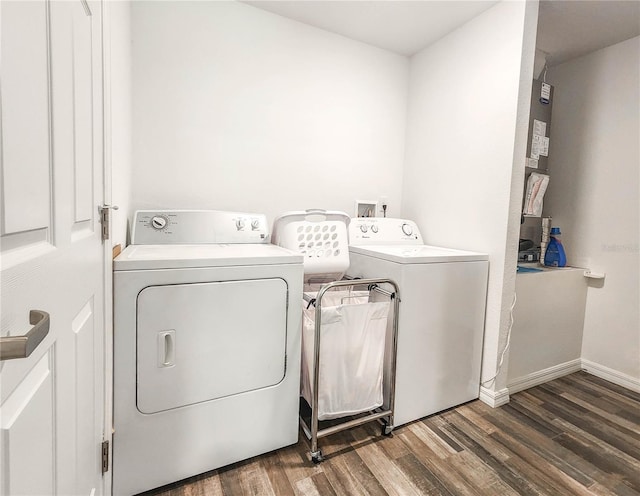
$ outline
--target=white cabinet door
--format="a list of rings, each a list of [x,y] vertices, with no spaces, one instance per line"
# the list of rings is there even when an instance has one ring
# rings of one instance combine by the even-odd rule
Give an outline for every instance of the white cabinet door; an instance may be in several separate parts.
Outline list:
[[[29,315],[32,308],[50,313],[50,331],[29,357],[0,361],[0,495],[102,494],[101,447],[104,417],[104,308],[105,261],[98,207],[103,198],[103,163],[101,3],[81,1],[4,1],[0,2],[1,126],[0,215],[1,337],[24,335],[30,328]]]

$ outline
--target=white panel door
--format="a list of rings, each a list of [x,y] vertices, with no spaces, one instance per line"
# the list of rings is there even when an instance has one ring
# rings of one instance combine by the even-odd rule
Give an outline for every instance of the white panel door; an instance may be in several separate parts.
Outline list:
[[[102,243],[98,207],[103,199],[103,160],[101,3],[92,1],[1,1],[0,6],[0,94],[1,108],[0,215],[1,337],[24,335],[31,327],[28,316],[33,308],[50,315],[50,331],[28,357],[0,361],[0,495],[98,495],[104,492],[101,464],[105,397],[104,346],[105,248]],[[3,354],[8,348],[6,340],[0,346]]]

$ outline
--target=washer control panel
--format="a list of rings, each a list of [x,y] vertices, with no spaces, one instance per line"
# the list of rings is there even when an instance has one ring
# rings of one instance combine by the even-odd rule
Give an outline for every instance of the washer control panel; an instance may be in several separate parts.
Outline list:
[[[266,217],[262,214],[208,210],[140,210],[135,212],[131,237],[131,244],[174,244],[267,243],[269,234]]]
[[[392,218],[380,218],[364,217],[362,218],[353,218],[349,225],[349,241],[350,245],[358,246],[367,245],[422,245],[424,243],[417,225],[411,220]]]

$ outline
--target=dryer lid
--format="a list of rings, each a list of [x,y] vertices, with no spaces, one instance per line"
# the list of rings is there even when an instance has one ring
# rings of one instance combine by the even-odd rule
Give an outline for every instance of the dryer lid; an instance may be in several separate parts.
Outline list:
[[[281,264],[302,264],[302,255],[281,247],[269,244],[193,244],[191,245],[129,245],[114,261],[114,271],[133,270],[164,269],[260,265]]]

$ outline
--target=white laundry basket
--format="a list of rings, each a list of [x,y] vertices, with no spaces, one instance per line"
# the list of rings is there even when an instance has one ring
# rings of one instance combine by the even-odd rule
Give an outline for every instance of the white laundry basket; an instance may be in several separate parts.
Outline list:
[[[271,239],[273,243],[297,252],[303,255],[305,283],[319,283],[340,280],[349,266],[348,235],[347,231],[350,218],[346,213],[338,211],[329,211],[321,209],[308,209],[310,210],[287,212],[279,216],[274,220]]]
[[[369,291],[340,290],[326,292],[321,305],[320,350],[318,398],[318,420],[324,420],[337,418],[375,409],[383,404],[383,367],[389,302],[369,302]],[[314,342],[316,308],[310,304],[303,312],[301,394],[309,404],[313,405]],[[308,297],[315,298],[316,294],[307,293]]]

